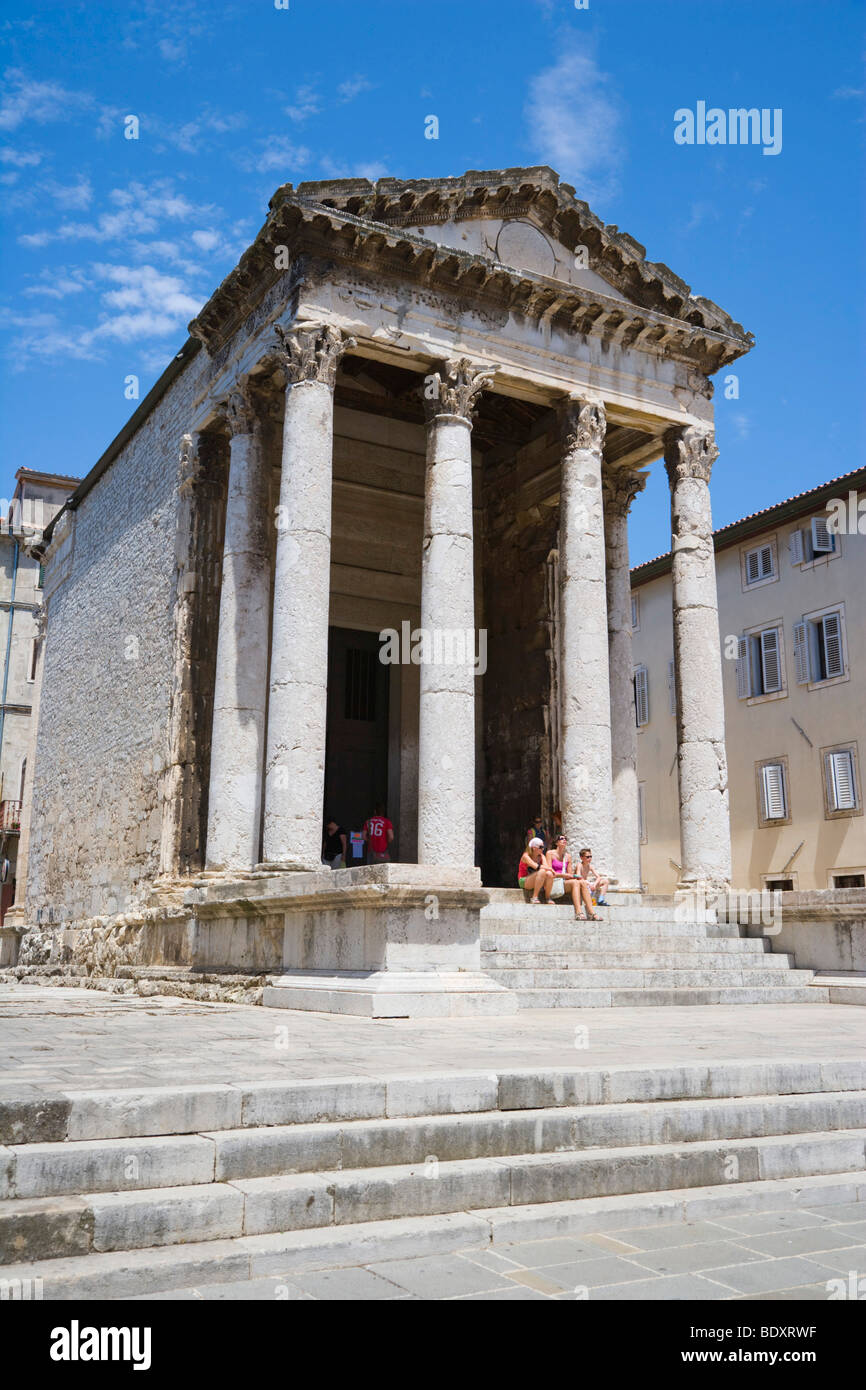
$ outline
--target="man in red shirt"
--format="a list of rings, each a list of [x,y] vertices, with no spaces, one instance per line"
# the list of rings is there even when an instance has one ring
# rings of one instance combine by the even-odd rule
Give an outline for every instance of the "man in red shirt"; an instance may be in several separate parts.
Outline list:
[[[363,828],[363,836],[367,846],[369,863],[389,862],[390,857],[389,848],[394,838],[393,824],[385,815],[385,807],[380,803],[374,807],[374,815],[368,819]]]

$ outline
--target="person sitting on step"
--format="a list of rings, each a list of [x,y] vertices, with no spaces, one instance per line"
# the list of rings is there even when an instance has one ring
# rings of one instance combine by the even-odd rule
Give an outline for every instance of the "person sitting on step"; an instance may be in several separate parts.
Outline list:
[[[580,862],[578,870],[579,876],[586,880],[590,887],[593,897],[599,906],[608,906],[606,899],[606,893],[609,886],[609,878],[600,874],[594,869],[592,861],[592,849],[583,847],[580,852]]]
[[[546,863],[556,877],[562,879],[565,895],[572,897],[576,919],[582,921],[590,920],[597,921],[602,920],[594,910],[591,888],[586,879],[575,874],[570,854],[567,848],[567,837],[561,833],[557,838],[555,846],[546,856]],[[582,904],[585,904],[586,912],[583,911]]]
[[[555,875],[553,870],[548,865],[545,858],[543,840],[534,836],[520,858],[518,869],[518,883],[521,889],[532,892],[531,902],[537,904],[542,901],[550,906],[550,894]],[[543,899],[539,898],[539,891],[544,893]]]

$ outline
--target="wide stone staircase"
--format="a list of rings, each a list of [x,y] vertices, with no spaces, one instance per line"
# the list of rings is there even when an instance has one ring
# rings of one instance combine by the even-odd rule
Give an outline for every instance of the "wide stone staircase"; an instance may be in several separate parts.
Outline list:
[[[621,1006],[829,1002],[828,987],[814,984],[815,971],[795,968],[792,955],[772,952],[768,937],[743,937],[736,922],[689,920],[679,916],[671,897],[609,892],[609,907],[598,909],[602,923],[576,921],[571,900],[556,899],[549,905],[532,905],[519,889],[490,889],[490,902],[481,911],[482,967],[487,975],[517,993],[521,1008],[587,1008]]]
[[[123,1299],[312,1269],[592,1231],[700,1219],[715,1213],[866,1200],[866,1059],[817,1062],[795,1059],[533,1070],[237,1084],[48,1094],[0,1093],[0,1286],[3,1297]]]

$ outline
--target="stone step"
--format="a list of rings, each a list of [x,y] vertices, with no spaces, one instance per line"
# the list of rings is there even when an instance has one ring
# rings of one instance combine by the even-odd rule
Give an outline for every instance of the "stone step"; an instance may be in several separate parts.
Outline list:
[[[522,988],[517,992],[521,1009],[621,1007],[656,1007],[735,1004],[829,1003],[829,989],[809,985],[797,987],[774,986],[768,987],[748,986],[668,988],[664,989],[550,989]]]
[[[93,1194],[87,1197],[0,1203],[0,1234],[7,1265],[42,1258],[49,1252],[77,1255],[139,1249],[382,1220],[688,1188],[835,1173],[862,1173],[866,1156],[866,1128],[837,1131],[586,1148],[573,1152],[520,1153],[496,1158],[442,1160],[435,1156],[413,1163],[233,1180],[197,1186]]]
[[[679,918],[669,909],[647,907],[635,908],[597,905],[596,911],[609,923],[619,925],[645,925],[649,927],[672,925],[680,926],[692,931],[701,930],[704,926],[735,925],[710,921]],[[481,909],[481,921],[517,919],[531,921],[539,917],[574,918],[574,906],[570,899],[560,898],[547,903],[514,903],[490,904]]]
[[[608,939],[643,938],[647,939],[680,937],[696,940],[719,939],[737,939],[741,933],[734,923],[712,923],[700,924],[674,921],[638,922],[605,918],[597,923],[579,921],[571,911],[539,908],[529,910],[524,914],[512,913],[508,915],[481,916],[481,938],[491,933],[502,932],[525,934],[537,933],[542,935],[560,933],[572,935],[596,932]]]
[[[287,1080],[266,1079],[249,1082],[50,1092],[22,1084],[0,1085],[0,1175],[9,1159],[8,1147],[56,1144],[61,1152],[69,1141],[167,1136],[173,1139],[220,1130],[344,1121],[540,1109],[560,1105],[583,1105],[742,1096],[807,1094],[866,1089],[866,1058],[819,1062],[811,1059],[759,1060],[644,1065],[578,1066],[436,1073]]]
[[[731,1138],[866,1126],[866,1089],[800,1095],[614,1102],[589,1105],[559,1105],[520,1109],[225,1129],[199,1135],[105,1139],[10,1146],[0,1152],[3,1168],[0,1206],[9,1218],[22,1201],[99,1193],[126,1196],[135,1191],[196,1186],[275,1176],[419,1163],[434,1154],[438,1160],[458,1160],[617,1145],[688,1141],[714,1136]]]
[[[624,936],[584,928],[580,930],[552,930],[547,933],[516,932],[509,930],[483,933],[481,937],[481,952],[497,949],[527,951],[553,951],[620,952],[631,957],[654,953],[679,953],[697,956],[720,954],[730,957],[773,955],[768,938],[719,938],[674,936],[670,937],[638,935]]]
[[[464,1249],[503,1249],[515,1242],[635,1228],[664,1227],[760,1210],[796,1212],[800,1208],[863,1202],[866,1212],[866,1179],[862,1173],[841,1172],[677,1189],[661,1193],[640,1193],[488,1208],[422,1217],[397,1218],[257,1236],[245,1236],[157,1248],[71,1256],[5,1266],[3,1273],[9,1285],[21,1284],[32,1292],[35,1280],[41,1281],[38,1295],[49,1301],[193,1298],[244,1288],[253,1280],[287,1277],[296,1272],[375,1263],[390,1259],[440,1255]]]
[[[794,968],[794,958],[791,954],[745,953],[741,956],[730,953],[702,952],[621,952],[599,948],[593,951],[540,950],[526,945],[522,947],[493,949],[489,947],[482,948],[482,967],[487,971],[517,968],[577,970],[584,969],[672,970],[739,971],[789,971]]]
[[[537,966],[534,961],[526,961],[520,966],[504,966],[488,960],[485,968],[491,977],[511,990],[534,989],[598,988],[652,990],[656,989],[799,986],[809,984],[815,972],[805,969],[758,967],[697,968],[685,966],[671,969],[649,968],[604,968],[599,965],[587,968],[545,968]]]

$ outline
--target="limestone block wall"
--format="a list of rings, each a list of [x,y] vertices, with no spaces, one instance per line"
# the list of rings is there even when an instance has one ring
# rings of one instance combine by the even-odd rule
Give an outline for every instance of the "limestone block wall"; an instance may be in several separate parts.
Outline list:
[[[167,759],[173,665],[179,448],[193,413],[193,398],[202,367],[198,356],[183,370],[75,511],[70,535],[46,566],[45,593],[48,602],[43,684],[38,731],[26,910],[29,923],[69,922],[126,910],[140,903],[145,886],[159,871],[162,781]]]
[[[513,886],[525,829],[539,810],[549,824],[554,810],[551,763],[550,696],[551,683],[548,557],[557,544],[559,506],[558,491],[550,492],[549,469],[558,468],[560,448],[557,433],[552,429],[502,460],[485,462],[483,488],[483,557],[484,609],[488,635],[488,668],[484,683],[484,785],[482,878],[486,885]]]

